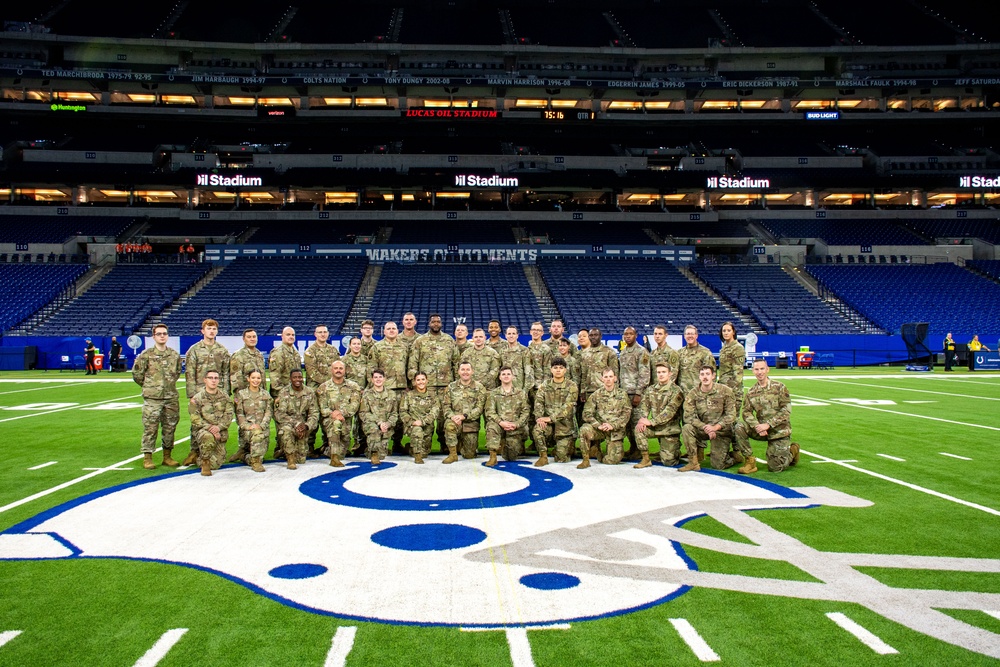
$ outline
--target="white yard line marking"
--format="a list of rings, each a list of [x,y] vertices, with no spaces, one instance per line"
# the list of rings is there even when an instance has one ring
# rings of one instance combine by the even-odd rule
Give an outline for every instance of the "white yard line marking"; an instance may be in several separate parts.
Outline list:
[[[860,641],[875,652],[881,655],[897,654],[899,652],[887,644],[878,637],[843,614],[838,612],[826,613],[826,616],[843,629],[854,636]]]
[[[31,467],[28,468],[28,470],[37,470],[59,463],[56,461],[50,461],[48,462]]]
[[[905,462],[905,459],[885,454],[879,453],[878,452],[877,456],[889,459],[894,461],[901,462]]]
[[[507,628],[505,633],[509,648],[511,660],[513,667],[535,667],[531,651],[531,647],[526,628]]]
[[[963,422],[941,418],[880,408],[852,403],[838,402],[837,405],[866,409],[882,412],[905,416],[959,425],[996,431],[1000,431],[1000,427],[995,427],[979,424]],[[808,400],[823,400],[821,399],[809,398]],[[808,397],[799,397],[803,399]]]
[[[15,630],[13,631],[8,631],[0,632],[0,647],[1,647],[21,634],[23,631]]]
[[[166,655],[188,630],[187,628],[170,629],[163,634],[151,648],[135,663],[134,667],[155,667]]]
[[[87,471],[106,470],[111,471],[109,470],[122,471],[130,471],[134,469],[130,467],[110,467],[106,468],[90,467],[86,467],[81,470]]]
[[[698,658],[701,662],[708,662],[721,661],[720,657],[716,654],[702,637],[686,619],[681,618],[679,619],[669,619],[670,622],[681,637]]]
[[[1000,401],[1000,398],[961,394],[936,391],[925,389],[906,388],[879,384],[871,384],[859,382],[852,382],[844,380],[833,380],[827,379],[826,382],[841,385],[850,385],[881,389],[888,389],[900,391],[905,391],[945,396],[995,401]]]
[[[331,647],[326,657],[324,667],[344,667],[347,657],[352,649],[356,634],[357,628],[353,626],[342,626],[337,628],[336,632],[332,640]]]
[[[984,613],[998,620],[1000,620],[1000,611],[994,610],[983,610],[983,614]]]
[[[86,408],[92,406],[101,405],[107,403],[118,402],[129,399],[140,398],[142,394],[101,401],[93,403],[77,405],[23,415],[0,419],[0,423],[12,421],[21,419],[34,417],[70,410]]]
[[[970,458],[945,452],[938,453],[943,456],[949,457],[966,461],[971,461],[974,459]]]
[[[52,389],[57,388],[64,388],[68,387],[71,383],[65,383],[61,385],[56,385],[32,388],[28,389],[22,389],[0,392],[0,395],[14,394],[19,393],[29,392]]]
[[[836,463],[846,468],[865,474],[893,483],[952,502],[983,511],[996,516],[1000,516],[1000,511],[989,507],[984,506],[920,486],[852,465],[838,462],[820,455],[802,450],[802,454]]]
[[[812,461],[811,463],[817,464],[834,463],[857,463],[857,460],[834,460],[824,460]]]
[[[145,458],[141,453],[140,455],[118,462],[107,467],[98,469],[94,471],[68,481],[51,488],[32,495],[4,506],[0,507],[0,514],[25,504],[32,501],[46,496],[97,476],[104,472],[114,470],[124,465]],[[175,441],[175,445],[182,443],[190,439],[190,435],[179,440]],[[160,451],[159,447],[156,451]]]
[[[936,403],[939,401],[919,400],[912,400],[908,401],[902,401],[903,403],[910,404],[925,404]]]

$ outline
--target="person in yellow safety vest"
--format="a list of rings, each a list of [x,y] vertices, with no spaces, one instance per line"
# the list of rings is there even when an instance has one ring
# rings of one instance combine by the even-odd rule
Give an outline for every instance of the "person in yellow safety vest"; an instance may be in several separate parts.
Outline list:
[[[975,371],[975,359],[976,353],[982,350],[991,351],[991,350],[979,341],[978,335],[974,335],[972,340],[968,344],[969,355],[968,356],[968,365],[969,371]]]

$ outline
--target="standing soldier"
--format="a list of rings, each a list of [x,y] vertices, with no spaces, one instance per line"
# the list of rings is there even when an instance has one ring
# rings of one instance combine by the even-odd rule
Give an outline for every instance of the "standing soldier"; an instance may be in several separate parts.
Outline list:
[[[622,443],[627,425],[632,412],[631,402],[624,390],[616,386],[616,375],[614,369],[606,368],[601,375],[602,386],[588,397],[583,413],[584,422],[580,428],[580,449],[584,459],[577,467],[583,469],[590,467],[589,459],[593,449],[597,449],[598,459],[604,463],[615,465],[621,462],[623,453]],[[606,440],[608,444],[605,456],[600,459],[600,443]]]
[[[678,383],[687,398],[691,391],[700,383],[700,369],[706,366],[715,367],[715,361],[709,349],[698,343],[698,329],[693,325],[688,325],[684,331],[684,337],[686,344],[678,353]]]
[[[644,393],[650,382],[649,354],[645,348],[636,342],[637,335],[634,327],[629,326],[624,329],[623,336],[624,348],[619,352],[620,380],[621,388],[628,394],[632,409],[630,418],[626,430],[626,435],[629,439],[630,447],[626,460],[638,460],[640,457],[635,435],[635,426],[643,415],[639,408]]]
[[[248,460],[250,465],[255,472],[265,472],[262,462],[267,451],[270,437],[270,425],[273,415],[273,400],[263,387],[263,369],[252,369],[246,377],[247,387],[237,391],[235,395],[235,416],[238,428],[239,449],[229,460]]]
[[[154,346],[145,350],[137,356],[132,369],[133,380],[142,387],[143,406],[142,411],[143,434],[141,444],[144,468],[150,470],[156,468],[152,458],[155,447],[157,429],[161,429],[163,455],[162,464],[172,468],[179,465],[171,456],[176,428],[179,421],[179,396],[176,386],[182,367],[180,356],[177,351],[167,347],[168,329],[165,324],[156,324],[153,329]]]
[[[546,342],[542,341],[541,337],[544,331],[541,322],[533,322],[529,330],[531,337],[528,348],[532,366],[532,372],[534,379],[534,388],[529,393],[529,400],[533,405],[535,392],[550,376],[550,368],[553,357],[558,356]]]
[[[435,313],[429,317],[427,333],[414,343],[410,351],[408,361],[408,376],[411,382],[419,372],[425,375],[427,392],[438,400],[438,413],[442,413],[444,395],[448,386],[454,379],[454,371],[459,361],[459,351],[453,339],[442,331],[442,321],[439,314]],[[438,446],[445,450],[443,424],[439,421],[437,427]],[[431,434],[432,423],[420,428]],[[428,452],[431,445],[431,438],[427,439]],[[404,419],[404,429],[407,427]]]
[[[685,394],[682,436],[687,451],[688,461],[684,467],[680,468],[680,472],[696,471],[700,470],[700,462],[704,460],[705,440],[711,443],[710,458],[714,469],[725,469],[731,467],[735,462],[729,453],[732,442],[735,413],[735,398],[730,388],[715,381],[715,363],[702,366],[699,372],[699,384]]]
[[[379,465],[387,455],[393,427],[399,419],[398,412],[398,393],[385,387],[385,373],[377,368],[372,372],[371,384],[362,394],[359,412],[368,445],[368,452],[373,466]]]
[[[399,408],[400,416],[403,423],[405,432],[410,440],[411,450],[416,464],[422,464],[430,452],[434,430],[435,421],[440,422],[440,396],[428,390],[428,378],[426,373],[422,371],[417,371],[412,378],[413,389],[407,391],[404,395]]]
[[[225,444],[228,438],[228,429],[234,418],[234,408],[229,396],[220,389],[221,373],[213,369],[204,374],[204,386],[190,399],[188,407],[192,430],[192,447],[197,446],[200,458],[201,476],[212,476],[212,470],[220,468],[225,459]]]
[[[576,427],[575,414],[578,392],[576,383],[566,378],[567,366],[563,357],[555,357],[550,364],[550,379],[546,381],[538,388],[533,408],[535,424],[532,433],[532,437],[538,449],[539,457],[534,466],[540,467],[548,464],[547,452],[549,443],[555,444],[556,462],[569,462],[571,450],[576,438]]]
[[[286,326],[282,329],[280,345],[271,351],[268,362],[270,373],[270,395],[276,400],[281,390],[290,385],[290,374],[292,370],[302,370],[301,358],[294,344],[296,339],[294,328]]]
[[[496,388],[500,365],[500,355],[493,349],[486,346],[486,334],[482,329],[478,328],[473,331],[473,346],[461,354],[461,362],[469,362],[473,368],[473,377],[488,390]]]
[[[769,367],[766,360],[758,359],[753,362],[753,372],[757,382],[746,394],[742,420],[734,429],[738,454],[744,459],[745,465],[737,471],[742,474],[757,473],[756,460],[748,438],[767,442],[766,457],[769,472],[780,472],[798,463],[800,446],[790,441],[791,432],[790,419],[790,395],[784,384],[769,378]]]
[[[558,355],[558,342],[563,338],[563,334],[565,330],[564,321],[560,318],[555,318],[550,323],[549,330],[550,338],[545,341],[547,345],[549,345],[553,357]],[[572,349],[573,354],[576,355],[576,350]]]
[[[362,345],[362,351],[364,355],[370,358],[372,355],[373,349],[376,342],[373,337],[374,327],[374,321],[367,319],[362,322],[360,329]]]
[[[363,352],[363,340],[359,337],[355,336],[350,339],[348,352],[341,358],[346,367],[345,377],[356,383],[363,392],[367,387],[371,369],[371,362],[368,356]],[[353,420],[354,449],[349,448],[349,454],[358,449],[365,451],[367,447],[363,430],[361,424],[360,418]]]
[[[636,444],[642,454],[642,461],[634,468],[643,468],[651,466],[648,450],[648,439],[657,438],[659,444],[660,460],[665,466],[673,466],[677,464],[680,453],[681,418],[684,402],[683,394],[677,385],[672,381],[670,366],[665,360],[656,365],[656,384],[648,387],[644,393],[639,408],[641,416],[635,427]]]
[[[372,356],[372,364],[374,368],[378,368],[383,371],[384,387],[396,394],[395,405],[397,406],[408,386],[408,349],[407,344],[400,340],[398,334],[398,328],[395,322],[389,321],[383,327],[384,338],[374,346]],[[403,435],[402,423],[397,420],[393,430],[391,445],[397,448],[401,447],[401,442]],[[391,446],[387,453],[391,453]]]
[[[321,385],[330,379],[330,369],[333,362],[341,357],[336,345],[328,343],[329,335],[329,328],[325,325],[318,325],[314,330],[315,341],[307,349],[304,354],[305,380],[306,386],[314,391]],[[309,435],[307,457],[312,458],[318,458],[318,454],[315,449],[315,441],[316,431]],[[321,429],[323,449],[327,448],[329,444],[328,434],[325,429]],[[322,426],[322,418],[319,425]]]
[[[667,363],[670,368],[673,381],[677,383],[679,371],[679,357],[678,352],[671,347],[667,341],[667,329],[665,325],[655,325],[653,337],[656,347],[650,354],[650,358],[651,372],[655,373],[655,366],[660,363]]]
[[[526,427],[530,412],[525,391],[514,386],[514,374],[510,367],[504,366],[500,371],[500,386],[490,391],[486,403],[486,442],[489,453],[489,460],[485,466],[492,467],[497,464],[497,453],[502,450],[503,457],[509,461],[514,461],[521,455],[527,432]]]
[[[330,368],[331,379],[316,388],[316,393],[320,422],[329,445],[330,467],[344,467],[341,459],[345,457],[349,448],[354,418],[359,410],[362,390],[356,383],[346,378],[346,364],[339,359],[332,362]]]
[[[589,328],[583,328],[577,334],[578,338],[577,341],[579,346],[579,350],[582,351],[590,347],[589,334]]]
[[[580,402],[586,402],[591,393],[595,392],[601,388],[603,371],[609,368],[613,370],[617,377],[619,370],[619,363],[618,358],[614,351],[602,343],[602,332],[597,328],[591,328],[588,334],[590,347],[580,353],[581,366],[580,371],[581,376],[580,397]]]
[[[507,342],[505,338],[501,337],[502,328],[499,319],[493,319],[489,321],[487,329],[488,336],[487,345],[498,353],[502,353],[502,348],[507,346]]]
[[[477,456],[480,422],[485,405],[487,391],[483,384],[473,378],[473,368],[470,362],[463,360],[459,366],[459,379],[450,384],[445,395],[443,412],[445,439],[450,455],[442,462],[446,464],[455,463],[460,445],[463,458],[472,459]]]
[[[534,387],[534,375],[531,357],[528,348],[518,342],[518,329],[514,326],[507,326],[505,333],[505,341],[498,351],[500,355],[501,366],[506,366],[512,369],[514,386],[527,392]]]
[[[317,426],[319,418],[319,410],[315,392],[304,385],[302,369],[293,369],[289,375],[289,384],[281,389],[275,401],[274,416],[277,426],[277,447],[282,450],[286,459],[288,469],[297,469],[297,463],[305,463],[309,435]]]
[[[218,322],[213,319],[205,319],[202,323],[201,331],[203,338],[189,348],[185,356],[186,395],[190,401],[205,385],[205,377],[209,371],[214,370],[220,375],[220,381],[217,386],[228,398],[230,389],[229,385],[230,357],[228,350],[216,340],[218,332]],[[191,435],[191,451],[181,464],[186,466],[195,463],[198,458],[198,452],[193,423]]]
[[[456,324],[454,331],[454,335],[457,347],[460,355],[464,353],[464,351],[473,345],[468,339],[468,327],[464,324]],[[454,372],[457,373],[457,363]]]
[[[563,358],[567,364],[567,378],[575,382],[579,387],[581,380],[581,368],[580,364],[582,359],[581,355],[572,355],[572,344],[568,339],[562,338],[558,344],[559,350],[557,355]]]
[[[406,347],[408,351],[412,348],[413,343],[420,337],[415,328],[417,321],[416,316],[411,312],[407,312],[402,319],[403,329],[399,334],[398,338]]]
[[[743,396],[743,378],[746,359],[745,348],[736,340],[735,328],[732,322],[725,322],[720,329],[720,338],[723,342],[719,355],[718,381],[727,386],[733,391],[736,402],[736,415],[739,419]]]
[[[255,330],[251,328],[244,330],[242,338],[245,346],[238,350],[231,356],[229,373],[230,385],[234,395],[240,390],[248,387],[248,376],[251,370],[258,369],[263,373],[265,366],[263,354],[257,348],[258,336]]]

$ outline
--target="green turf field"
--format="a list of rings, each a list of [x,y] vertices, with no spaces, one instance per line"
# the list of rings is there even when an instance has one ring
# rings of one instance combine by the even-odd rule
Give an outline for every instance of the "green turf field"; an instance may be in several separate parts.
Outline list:
[[[791,390],[793,438],[803,446],[799,466],[778,475],[760,471],[754,477],[797,490],[822,487],[859,501],[858,505],[734,512],[755,519],[746,525],[766,539],[758,550],[729,513],[695,518],[681,526],[704,537],[704,542],[683,547],[703,578],[677,598],[635,612],[544,629],[464,631],[460,628],[376,623],[317,614],[280,603],[213,573],[168,564],[111,558],[35,560],[9,559],[0,540],[0,665],[379,665],[680,665],[714,661],[743,665],[994,665],[1000,653],[1000,473],[993,459],[1000,443],[1000,373],[968,372],[921,374],[880,368],[774,372]],[[0,532],[49,509],[99,490],[155,476],[179,474],[161,466],[152,472],[141,469],[139,388],[125,376],[51,372],[0,373]],[[196,520],[201,508],[192,502],[164,506],[135,531]],[[273,514],[226,518],[262,533],[284,518],[277,498]],[[379,581],[378,563],[344,562],[343,578]],[[908,627],[922,624],[953,640],[949,642]],[[836,622],[854,623],[868,633],[858,638]],[[188,420],[182,415],[177,440],[188,436]],[[174,451],[178,461],[189,451],[185,440]],[[744,547],[726,551],[713,538]],[[229,452],[235,450],[235,429],[231,430]]]

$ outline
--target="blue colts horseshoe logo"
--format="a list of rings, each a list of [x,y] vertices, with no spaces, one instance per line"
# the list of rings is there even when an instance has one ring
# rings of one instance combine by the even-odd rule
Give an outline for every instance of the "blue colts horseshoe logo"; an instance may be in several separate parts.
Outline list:
[[[528,487],[519,490],[493,496],[452,499],[415,499],[393,498],[360,494],[346,488],[347,482],[362,475],[375,473],[395,467],[395,463],[384,463],[375,468],[368,463],[349,464],[344,471],[325,474],[306,481],[299,488],[301,493],[318,501],[355,508],[398,511],[449,511],[473,509],[489,509],[526,504],[550,499],[570,491],[574,485],[570,480],[557,474],[534,467],[527,461],[501,462],[494,468],[484,468],[489,474],[498,473],[514,474],[528,481]]]

